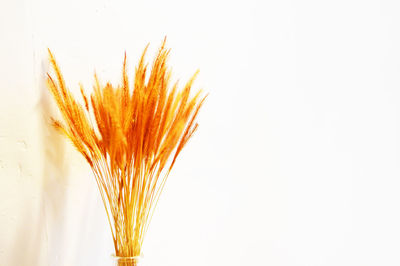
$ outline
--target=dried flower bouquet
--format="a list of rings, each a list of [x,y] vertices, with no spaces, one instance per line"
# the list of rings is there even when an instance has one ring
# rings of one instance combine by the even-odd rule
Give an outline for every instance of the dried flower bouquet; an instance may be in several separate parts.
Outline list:
[[[171,71],[167,65],[167,60],[170,50],[165,48],[165,39],[153,60],[150,71],[145,61],[146,47],[135,70],[135,75],[132,84],[129,83],[125,55],[122,71],[122,83],[116,86],[110,84],[102,85],[96,75],[93,93],[88,98],[81,85],[82,103],[78,102],[67,87],[55,58],[49,49],[49,57],[54,73],[53,75],[48,74],[47,83],[62,116],[62,121],[52,119],[54,126],[68,138],[89,164],[94,174],[108,218],[114,243],[115,255],[119,257],[135,257],[141,254],[142,243],[161,192],[178,155],[197,128],[196,117],[206,97],[199,91],[191,96],[191,86],[198,72],[179,91],[177,83],[171,84]]]

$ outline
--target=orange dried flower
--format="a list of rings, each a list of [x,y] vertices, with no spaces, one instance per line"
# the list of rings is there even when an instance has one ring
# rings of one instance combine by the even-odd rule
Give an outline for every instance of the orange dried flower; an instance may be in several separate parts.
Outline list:
[[[106,210],[113,238],[116,256],[131,257],[140,255],[142,243],[158,199],[177,157],[198,126],[195,120],[206,96],[201,96],[201,91],[190,97],[191,88],[197,73],[188,81],[182,90],[178,90],[178,83],[171,85],[171,72],[167,65],[167,60],[170,50],[165,48],[165,39],[152,64],[150,72],[147,78],[148,67],[145,63],[146,46],[136,69],[131,91],[126,68],[126,54],[124,59],[122,71],[122,83],[115,87],[108,83],[103,87],[95,74],[94,90],[89,98],[85,95],[82,85],[81,89],[84,105],[80,104],[67,88],[60,70],[53,55],[49,49],[49,58],[54,71],[54,77],[48,74],[48,87],[53,95],[64,121],[53,120],[54,126],[69,139],[91,166]]]

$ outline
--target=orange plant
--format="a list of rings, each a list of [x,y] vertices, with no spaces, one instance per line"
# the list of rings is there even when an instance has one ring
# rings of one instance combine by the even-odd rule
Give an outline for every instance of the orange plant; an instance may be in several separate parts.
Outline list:
[[[180,152],[197,128],[196,117],[206,97],[199,91],[191,96],[191,88],[197,72],[193,76],[180,91],[177,82],[171,85],[171,71],[166,64],[170,50],[165,48],[165,39],[149,69],[145,62],[146,46],[136,68],[133,84],[129,83],[126,65],[126,54],[123,63],[121,84],[114,86],[109,83],[103,86],[95,74],[94,89],[89,99],[81,85],[82,104],[78,102],[67,87],[55,58],[49,49],[50,62],[54,71],[54,76],[48,74],[47,83],[62,116],[62,121],[52,119],[54,126],[69,139],[90,165],[95,177],[107,215],[111,230],[116,256],[125,257],[140,256],[144,237],[159,197],[169,174]]]

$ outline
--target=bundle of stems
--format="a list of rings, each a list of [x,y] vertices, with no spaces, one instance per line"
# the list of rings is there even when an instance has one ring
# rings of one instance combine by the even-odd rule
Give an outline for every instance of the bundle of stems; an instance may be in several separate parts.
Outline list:
[[[150,72],[145,61],[146,47],[135,70],[134,79],[131,90],[127,74],[126,53],[123,63],[121,84],[114,86],[109,83],[103,86],[95,74],[94,90],[88,98],[81,84],[80,90],[83,100],[79,103],[67,87],[62,74],[50,49],[49,58],[55,76],[48,74],[47,83],[62,116],[62,121],[52,119],[53,125],[68,138],[89,164],[94,174],[107,215],[111,230],[116,257],[135,257],[141,255],[141,247],[158,199],[177,157],[198,126],[196,118],[205,98],[200,90],[192,96],[191,87],[197,73],[184,85],[183,89],[178,89],[178,82],[171,83],[171,71],[167,64],[167,60],[170,50],[166,49],[164,40],[152,63]]]

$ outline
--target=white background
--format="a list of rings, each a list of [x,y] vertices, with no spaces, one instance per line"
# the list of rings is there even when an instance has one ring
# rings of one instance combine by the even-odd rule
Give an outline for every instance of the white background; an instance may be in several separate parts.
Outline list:
[[[193,1],[110,1],[0,0],[0,266],[111,265],[110,256],[113,252],[109,229],[95,183],[85,162],[68,143],[48,126],[48,117],[58,113],[45,87],[45,74],[48,70],[46,47],[52,48],[71,89],[75,91],[80,81],[90,90],[94,68],[103,80],[119,81],[123,52],[127,51],[131,74],[144,46],[150,41],[150,59],[166,34],[172,51],[170,61],[176,77],[184,81],[199,67],[201,71],[195,87],[205,89],[210,95],[199,117],[199,130],[181,155],[170,177],[145,241],[144,254],[148,266],[161,266],[323,265],[400,265],[400,15],[399,1],[378,0],[370,1],[343,0],[329,1],[215,1],[211,0]]]

